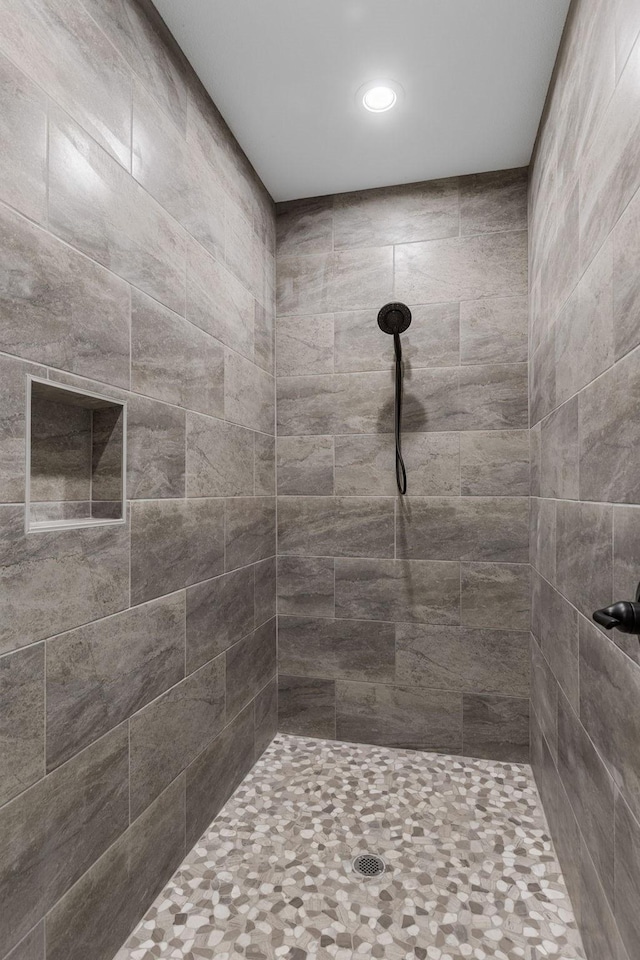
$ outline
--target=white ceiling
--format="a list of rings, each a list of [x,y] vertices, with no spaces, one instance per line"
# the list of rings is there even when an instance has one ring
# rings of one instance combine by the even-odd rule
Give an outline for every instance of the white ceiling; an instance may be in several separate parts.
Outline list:
[[[570,0],[153,0],[275,200],[291,199],[526,165],[529,159]],[[405,87],[404,101],[388,113],[372,115],[356,103],[355,93],[364,82],[389,77]]]

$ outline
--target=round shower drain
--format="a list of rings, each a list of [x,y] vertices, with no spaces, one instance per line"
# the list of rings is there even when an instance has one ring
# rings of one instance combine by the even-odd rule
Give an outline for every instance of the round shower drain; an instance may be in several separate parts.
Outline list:
[[[385,870],[385,862],[380,856],[368,853],[356,856],[352,862],[353,871],[361,876],[367,878],[375,877],[381,875]]]

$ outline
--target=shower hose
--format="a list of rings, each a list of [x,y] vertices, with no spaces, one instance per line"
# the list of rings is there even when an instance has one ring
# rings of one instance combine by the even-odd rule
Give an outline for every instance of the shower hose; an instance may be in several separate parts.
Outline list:
[[[395,367],[395,403],[394,416],[395,438],[395,459],[397,487],[401,495],[405,495],[407,488],[407,477],[401,449],[402,403],[403,383],[402,352],[399,334],[394,333]]]

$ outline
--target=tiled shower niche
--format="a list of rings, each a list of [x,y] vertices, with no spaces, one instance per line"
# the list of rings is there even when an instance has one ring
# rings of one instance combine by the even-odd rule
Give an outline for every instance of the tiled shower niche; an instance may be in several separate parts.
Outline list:
[[[125,522],[126,498],[126,403],[39,378],[29,377],[27,383],[26,530],[30,532],[121,523]]]

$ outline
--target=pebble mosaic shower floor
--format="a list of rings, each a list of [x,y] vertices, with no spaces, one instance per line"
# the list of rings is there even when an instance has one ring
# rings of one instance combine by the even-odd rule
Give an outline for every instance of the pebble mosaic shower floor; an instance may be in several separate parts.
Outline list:
[[[529,766],[308,739],[278,736],[159,896],[115,960],[211,960],[277,960],[387,958],[429,960],[521,960],[584,960],[579,935]],[[355,855],[369,851],[380,854],[388,865],[382,877],[363,879],[350,866]]]

